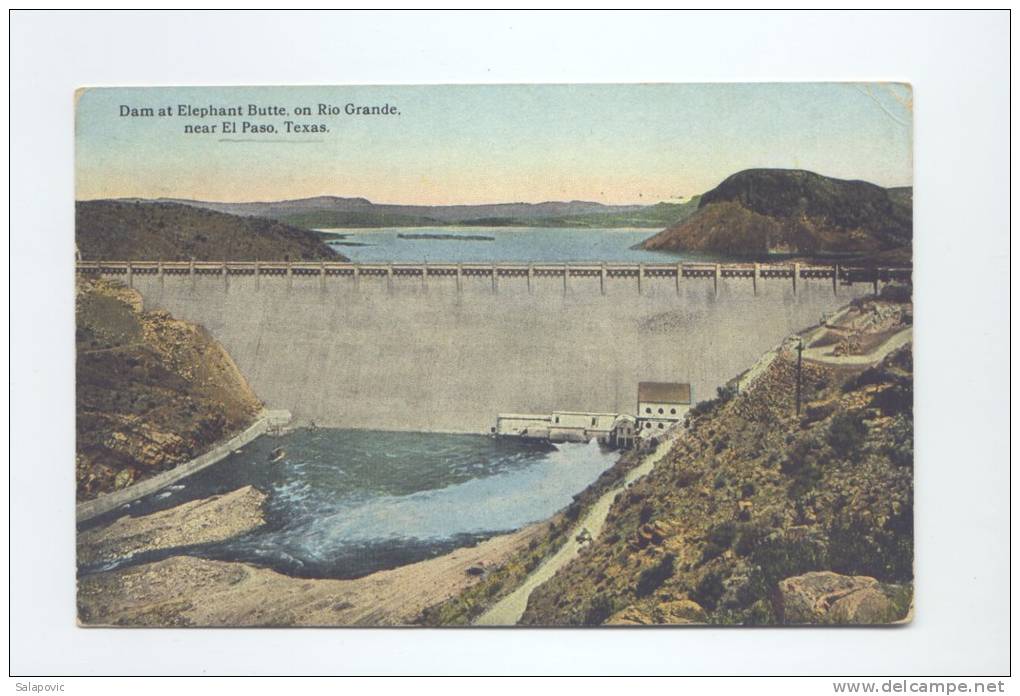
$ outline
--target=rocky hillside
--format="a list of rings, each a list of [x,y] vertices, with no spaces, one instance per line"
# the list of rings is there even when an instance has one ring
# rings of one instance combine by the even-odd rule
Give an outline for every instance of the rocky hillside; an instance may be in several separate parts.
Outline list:
[[[652,250],[713,252],[764,259],[773,254],[789,254],[807,257],[843,257],[860,261],[880,259],[886,262],[910,263],[912,243],[912,210],[910,188],[885,189],[867,182],[840,180],[801,170],[753,169],[736,173],[702,196],[696,213],[645,241],[642,246]]]
[[[262,407],[225,350],[199,326],[176,320],[165,312],[143,312],[140,294],[110,281],[79,279],[76,291],[76,478],[79,501],[111,491],[193,458],[218,441],[245,428]]]
[[[771,362],[744,376],[751,383],[720,391],[718,399],[697,405],[689,419],[689,427],[663,461],[615,499],[602,533],[580,556],[533,592],[521,623],[531,625],[564,625],[705,623],[718,624],[885,623],[904,619],[911,603],[913,571],[913,403],[909,292],[902,291],[855,303],[848,312],[805,337],[801,415],[795,413],[797,350],[789,341]]]
[[[258,217],[245,217],[168,202],[98,200],[77,202],[76,207],[76,243],[83,260],[147,260],[152,261],[209,260],[213,261],[272,260],[347,260],[334,251],[313,231]]]

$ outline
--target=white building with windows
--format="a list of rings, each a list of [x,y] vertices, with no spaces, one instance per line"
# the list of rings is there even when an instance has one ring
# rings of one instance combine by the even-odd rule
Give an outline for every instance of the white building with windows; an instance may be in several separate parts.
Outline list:
[[[638,386],[637,425],[641,436],[648,437],[661,430],[665,430],[675,423],[679,422],[691,407],[692,403],[691,387],[689,383],[640,382]]]
[[[606,446],[627,449],[637,444],[639,440],[654,437],[674,424],[681,421],[692,405],[691,386],[685,383],[640,382],[638,386],[637,415],[600,412],[568,411],[555,411],[550,414],[502,413],[497,415],[496,425],[490,429],[494,436],[545,440],[551,442],[587,442],[594,440]]]

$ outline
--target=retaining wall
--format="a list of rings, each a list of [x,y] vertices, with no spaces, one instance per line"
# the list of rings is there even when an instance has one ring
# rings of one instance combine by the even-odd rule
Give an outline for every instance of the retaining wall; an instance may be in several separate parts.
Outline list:
[[[267,432],[273,427],[283,426],[290,421],[290,413],[278,410],[263,412],[255,422],[239,434],[220,443],[198,457],[169,470],[138,482],[127,487],[78,504],[76,508],[76,522],[81,523],[110,511],[122,505],[155,492],[222,460],[233,451],[247,444]]]

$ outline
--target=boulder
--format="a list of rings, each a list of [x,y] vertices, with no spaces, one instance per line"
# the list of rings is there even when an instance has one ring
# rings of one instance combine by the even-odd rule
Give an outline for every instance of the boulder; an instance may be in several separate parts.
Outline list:
[[[611,615],[606,621],[604,625],[649,625],[657,623],[651,616],[636,607],[631,605]]]
[[[704,609],[697,603],[689,599],[683,599],[666,602],[655,607],[654,615],[657,623],[666,624],[699,624],[707,622],[707,615]]]
[[[848,576],[829,571],[818,571],[785,579],[779,583],[774,603],[777,617],[783,624],[870,624],[889,623],[900,618],[896,605],[885,588],[874,578],[866,576]]]
[[[642,524],[637,530],[632,544],[638,548],[643,548],[649,544],[657,545],[662,543],[669,531],[667,526],[659,520],[654,522]]]
[[[879,588],[869,587],[849,594],[833,602],[828,612],[828,617],[831,622],[839,624],[877,624],[890,623],[899,619],[895,605],[888,595]]]

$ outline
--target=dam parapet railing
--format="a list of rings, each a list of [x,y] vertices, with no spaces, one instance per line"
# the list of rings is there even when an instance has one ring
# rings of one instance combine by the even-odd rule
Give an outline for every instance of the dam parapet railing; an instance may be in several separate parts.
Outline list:
[[[877,292],[879,283],[900,282],[911,283],[913,269],[906,267],[864,267],[792,263],[782,264],[748,263],[575,263],[378,263],[255,261],[223,262],[195,261],[76,261],[76,272],[83,275],[122,276],[130,286],[135,275],[180,276],[222,276],[225,282],[232,276],[276,277],[317,276],[323,284],[330,277],[344,277],[357,281],[360,277],[419,278],[423,284],[430,278],[456,278],[458,291],[462,286],[462,279],[483,277],[491,279],[492,289],[496,292],[500,280],[514,278],[526,280],[529,291],[535,278],[562,278],[564,291],[572,278],[598,278],[604,294],[608,280],[633,279],[640,291],[645,279],[674,279],[678,293],[684,279],[703,279],[713,281],[717,290],[720,279],[747,279],[756,289],[760,281],[785,280],[791,282],[795,293],[799,280],[830,280],[834,290],[841,284],[871,283]]]

